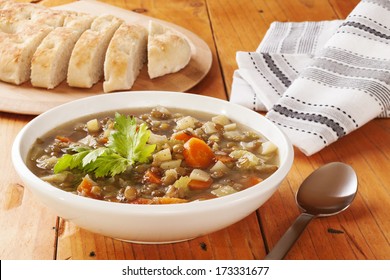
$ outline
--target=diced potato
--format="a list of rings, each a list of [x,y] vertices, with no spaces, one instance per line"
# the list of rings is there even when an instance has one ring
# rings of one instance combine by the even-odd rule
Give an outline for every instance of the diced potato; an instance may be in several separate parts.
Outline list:
[[[234,131],[225,131],[224,134],[223,134],[226,139],[235,141],[239,141],[244,139],[244,135],[243,135],[239,132],[236,130],[232,130]]]
[[[218,135],[216,134],[214,134],[209,137],[209,141],[218,142],[220,141],[220,139]]]
[[[235,193],[238,191],[233,188],[234,187],[228,186],[222,186],[210,192],[213,194],[219,197]]]
[[[213,117],[212,116],[212,121],[217,124],[219,124],[223,126],[227,125],[228,124],[232,122],[224,115],[218,115]]]
[[[240,144],[241,147],[246,150],[250,150],[255,148],[256,146],[256,142],[253,141],[249,142],[245,142],[241,141]]]
[[[207,134],[209,135],[210,134],[216,133],[217,131],[216,126],[215,128],[215,123],[210,121],[209,121],[205,123],[204,124],[202,127],[203,131]]]
[[[171,160],[162,162],[160,165],[161,168],[166,170],[168,169],[172,169],[180,167],[181,163],[182,160],[180,159],[176,159],[178,160]]]
[[[168,197],[178,197],[179,195],[179,188],[178,188],[171,184],[171,185],[168,186],[166,192],[165,196]]]
[[[245,168],[245,169],[249,168],[254,167],[262,163],[261,159],[252,153],[248,151],[242,150],[235,150],[229,154],[229,156],[235,159],[237,159],[237,164],[236,162],[237,167],[241,168]]]
[[[261,153],[264,155],[266,155],[276,151],[277,150],[277,146],[273,143],[271,141],[267,141],[267,142],[262,143],[262,149]]]
[[[155,110],[164,114],[169,114],[170,116],[171,112],[165,107],[161,106],[157,106],[155,109]]]
[[[200,169],[193,169],[189,177],[193,180],[203,181],[204,182],[209,181],[211,177],[209,173]]]
[[[108,138],[110,135],[112,131],[112,129],[106,129],[105,131],[104,129],[103,137]]]
[[[162,181],[165,185],[169,185],[174,183],[177,179],[178,178],[178,174],[176,170],[177,169],[168,169],[167,171],[166,169],[164,176],[162,177]]]
[[[177,123],[176,129],[181,130],[183,130],[189,128],[194,128],[196,120],[192,117],[191,116],[187,116],[178,120]]]
[[[100,129],[100,125],[97,119],[91,119],[93,120],[89,120],[86,125],[87,125],[87,129],[89,133],[94,133],[99,131]]]
[[[61,172],[61,173],[50,175],[45,176],[41,177],[42,180],[48,182],[48,183],[59,184],[64,182],[67,178],[69,174],[68,172]]]
[[[153,157],[154,161],[159,162],[169,161],[173,159],[172,158],[171,152],[169,148],[166,148],[154,154]]]
[[[87,135],[87,136],[79,140],[78,142],[87,146],[93,147],[94,146],[97,144],[95,137],[94,137],[91,135]]]
[[[58,158],[54,156],[49,157],[48,155],[44,155],[42,156],[36,160],[37,164],[38,167],[44,169],[51,169],[54,167],[58,160]]]
[[[212,172],[217,172],[222,171],[224,173],[228,173],[230,170],[224,163],[218,160],[215,164],[210,170]]]
[[[237,124],[235,123],[229,123],[231,124],[224,125],[224,130],[227,131],[233,131],[237,129]]]
[[[183,176],[181,177],[177,180],[176,181],[173,186],[178,189],[188,189],[188,185],[191,180],[188,176]]]
[[[166,135],[156,135],[158,134],[151,133],[149,138],[148,140],[148,144],[159,144],[167,142],[168,140]]]
[[[212,149],[215,151],[218,151],[219,149],[219,145],[218,144],[214,142],[212,145]]]

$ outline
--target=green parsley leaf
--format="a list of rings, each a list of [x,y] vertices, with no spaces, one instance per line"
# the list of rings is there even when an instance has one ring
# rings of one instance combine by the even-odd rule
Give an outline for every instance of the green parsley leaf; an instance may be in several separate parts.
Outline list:
[[[116,112],[115,120],[114,129],[117,130],[110,135],[109,140],[108,147],[111,148],[123,157],[127,158],[132,166],[133,165],[138,162],[143,163],[147,162],[154,151],[157,145],[152,145],[146,144],[150,136],[151,132],[147,127],[148,126],[144,123],[137,127],[135,118],[126,117]]]
[[[132,139],[136,132],[136,122],[135,118],[133,118],[116,113],[115,118],[114,127],[115,131],[110,134],[108,143],[108,147],[111,148],[120,155],[125,158],[127,158],[133,142],[133,139]]]
[[[154,144],[152,145],[146,144],[150,136],[151,132],[147,127],[146,123],[142,123],[139,127],[137,132],[135,134],[133,140],[133,144],[130,149],[129,152],[128,159],[132,162],[138,162],[143,163],[147,162],[157,146]]]
[[[91,150],[84,150],[74,154],[65,154],[58,160],[53,169],[54,173],[59,173],[67,169],[72,169],[76,168],[78,169],[82,169],[83,163],[83,159],[89,154]]]
[[[92,172],[94,173],[96,177],[102,177],[110,175],[110,176],[114,176],[121,173],[125,171],[129,165],[129,161],[126,159],[115,153],[110,154],[106,154],[101,156],[97,158],[92,162],[84,166],[84,170],[89,173]]]
[[[140,163],[145,163],[149,161],[157,145],[151,145],[147,144],[151,132],[145,123],[138,126],[135,118],[117,113],[115,114],[114,131],[110,134],[108,143],[106,147],[100,147],[94,150],[90,147],[74,144],[68,149],[75,154],[65,154],[59,159],[54,167],[54,173],[58,173],[68,169],[72,169],[76,168],[84,172],[90,173],[94,173],[96,177],[114,176],[123,172],[130,166]]]
[[[85,166],[92,162],[96,161],[96,159],[108,151],[108,149],[104,147],[100,147],[95,150],[91,150],[84,158],[83,156],[82,162],[82,166]]]

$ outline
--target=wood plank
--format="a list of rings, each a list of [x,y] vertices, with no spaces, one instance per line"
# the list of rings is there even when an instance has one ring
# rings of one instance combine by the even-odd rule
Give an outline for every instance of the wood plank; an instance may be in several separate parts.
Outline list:
[[[0,238],[0,259],[53,259],[56,240],[55,236],[56,216],[47,208],[37,201],[30,191],[23,186],[23,184],[13,168],[11,160],[11,149],[13,141],[17,134],[26,122],[30,120],[30,117],[13,115],[4,113],[0,113],[0,129],[2,137],[2,144],[0,147],[0,156],[1,154],[0,167],[1,172],[0,181],[0,227],[1,231]]]
[[[263,255],[265,251],[256,216],[254,212],[253,214],[239,222],[227,228],[214,233],[187,241],[169,244],[138,244],[120,241],[89,232],[76,226],[72,223],[61,219],[58,236],[58,240],[57,259],[63,260],[74,259],[135,259],[139,260],[170,259],[178,259],[182,260],[197,259],[258,259]]]

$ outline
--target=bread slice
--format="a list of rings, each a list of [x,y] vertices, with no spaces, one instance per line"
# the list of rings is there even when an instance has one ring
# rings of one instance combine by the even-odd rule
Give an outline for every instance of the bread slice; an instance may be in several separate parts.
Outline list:
[[[173,30],[154,21],[149,21],[148,52],[148,74],[151,79],[171,73],[177,72],[186,66],[189,62],[191,58],[191,48],[186,38],[181,34]]]
[[[28,25],[34,25],[35,27],[43,25],[48,26],[54,27],[61,26],[63,23],[65,15],[65,11],[60,11],[52,10],[38,4],[25,3],[21,3],[10,1],[5,1],[1,10],[0,11],[0,30],[7,33],[16,33],[23,32],[24,27]]]
[[[18,85],[30,80],[30,74],[31,60],[34,53],[40,43],[54,27],[62,25],[64,18],[63,12],[46,9],[38,5],[22,3],[6,3],[0,13],[0,80]]]
[[[64,26],[58,27],[49,33],[39,46],[33,56],[31,64],[31,84],[36,87],[41,87],[49,89],[53,89],[66,79],[68,70],[68,66],[70,57],[75,44],[81,35],[85,30],[89,29],[94,18],[93,16],[86,14],[81,14],[73,12],[69,12],[66,16],[64,22]]]
[[[92,22],[91,29],[89,29],[83,33],[75,45],[70,58],[67,77],[68,84],[73,87],[88,88],[92,87],[96,83],[103,77],[103,69],[106,50],[114,33],[123,22],[124,21],[111,15],[104,15],[98,17]]]
[[[16,2],[12,0],[0,0],[0,10],[5,9],[3,10],[7,9],[11,9],[9,8],[13,6],[11,5],[17,4],[20,2]]]
[[[104,65],[104,72],[105,80],[103,84],[104,92],[111,92],[117,90],[123,90],[130,89],[133,85],[143,66],[146,60],[147,40],[148,33],[145,27],[137,25],[122,24],[115,33],[111,41],[107,50]]]
[[[96,17],[89,14],[83,13],[74,12],[68,11],[64,11],[66,12],[66,16],[64,20],[63,27],[75,29],[73,30],[77,31],[80,35],[86,30],[91,28],[92,21],[93,22],[96,18]]]
[[[2,8],[4,7],[9,3],[14,1],[11,0],[0,0],[0,9],[4,9]]]
[[[53,29],[49,27],[44,27],[40,28],[31,26],[25,28],[23,33],[11,34],[4,33],[0,35],[0,80],[18,85],[22,84],[30,79],[30,71],[31,59],[36,49],[45,36]]]

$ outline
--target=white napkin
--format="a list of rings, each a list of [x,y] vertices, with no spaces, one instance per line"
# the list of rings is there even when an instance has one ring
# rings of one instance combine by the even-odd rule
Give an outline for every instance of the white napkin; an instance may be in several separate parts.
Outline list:
[[[237,52],[237,61],[239,68],[234,74],[230,101],[258,111],[267,110],[266,117],[281,127],[294,144],[307,155],[312,155],[373,119],[377,117],[390,117],[390,0],[362,0],[344,21],[337,20],[317,22],[287,23],[274,22],[270,27],[256,52]]]

